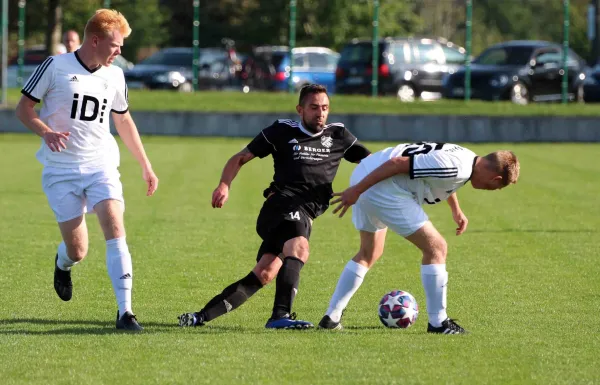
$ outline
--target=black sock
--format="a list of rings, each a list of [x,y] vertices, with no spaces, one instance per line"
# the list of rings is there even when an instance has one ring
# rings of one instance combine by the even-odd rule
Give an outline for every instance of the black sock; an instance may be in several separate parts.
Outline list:
[[[209,301],[201,311],[196,314],[200,316],[199,322],[206,322],[214,319],[241,306],[243,303],[263,287],[262,283],[254,273],[250,272],[248,275],[227,287],[218,295]]]
[[[296,294],[299,285],[300,271],[304,264],[301,260],[293,256],[290,256],[285,258],[282,266],[277,276],[276,283],[276,288],[272,319],[282,318],[291,312],[292,304]]]

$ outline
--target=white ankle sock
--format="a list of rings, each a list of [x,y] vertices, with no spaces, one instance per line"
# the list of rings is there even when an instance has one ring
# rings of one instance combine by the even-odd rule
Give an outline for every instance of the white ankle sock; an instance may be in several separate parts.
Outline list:
[[[447,318],[446,307],[446,303],[448,275],[445,264],[431,264],[429,265],[421,265],[421,272],[422,282],[426,296],[426,305],[429,322],[433,327],[440,327],[442,322]]]
[[[366,267],[350,260],[345,267],[340,277],[326,313],[334,322],[340,322],[342,312],[346,307],[354,294],[358,289],[362,283],[365,276],[369,269]]]
[[[120,317],[127,311],[131,311],[131,297],[133,273],[132,272],[132,260],[128,248],[125,237],[121,237],[106,241],[106,262],[108,274],[111,280],[119,310]]]
[[[56,265],[60,269],[64,271],[70,271],[72,266],[76,265],[79,262],[75,262],[68,257],[67,252],[66,243],[65,245],[64,241],[59,244],[57,252],[58,256]]]

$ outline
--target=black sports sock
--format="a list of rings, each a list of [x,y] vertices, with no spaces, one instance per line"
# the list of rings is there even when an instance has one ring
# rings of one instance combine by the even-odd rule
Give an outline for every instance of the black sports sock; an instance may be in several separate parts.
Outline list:
[[[237,308],[263,287],[262,283],[254,273],[250,272],[248,275],[227,287],[218,295],[209,301],[201,311],[197,313],[201,318],[198,322],[205,322],[210,321],[220,316]]]
[[[292,304],[296,294],[299,285],[300,271],[305,264],[299,259],[293,256],[290,256],[285,258],[282,266],[277,276],[275,297],[272,318],[277,319],[285,316],[291,312]]]

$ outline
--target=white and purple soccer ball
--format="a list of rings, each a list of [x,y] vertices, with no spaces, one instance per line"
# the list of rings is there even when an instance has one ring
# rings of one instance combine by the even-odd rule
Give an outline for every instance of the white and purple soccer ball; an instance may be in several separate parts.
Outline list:
[[[415,299],[410,293],[399,290],[394,290],[384,295],[379,304],[378,311],[379,318],[384,326],[391,328],[407,328],[414,324],[418,316],[418,305]]]

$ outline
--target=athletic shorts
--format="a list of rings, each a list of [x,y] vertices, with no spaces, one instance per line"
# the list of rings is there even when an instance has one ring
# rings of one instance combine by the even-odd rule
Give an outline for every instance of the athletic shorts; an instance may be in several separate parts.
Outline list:
[[[312,228],[312,218],[300,207],[292,202],[288,199],[273,195],[265,201],[257,219],[256,230],[263,241],[259,249],[257,257],[257,262],[265,253],[271,253],[281,257],[286,257],[281,255],[283,249],[283,245],[290,239],[301,236],[309,239]]]
[[[423,209],[409,192],[401,192],[397,187],[393,186],[391,180],[385,180],[373,186],[360,196],[356,204],[352,206],[352,220],[356,229],[369,232],[376,232],[387,228],[404,237],[409,236],[425,225],[429,218]],[[350,184],[354,185],[358,183],[368,174],[364,168],[358,165],[351,176]]]
[[[64,222],[81,216],[87,212],[93,213],[93,207],[101,201],[112,199],[122,202],[124,207],[123,189],[120,180],[120,174],[117,168],[105,169],[63,168],[45,167],[42,173],[42,185],[50,206],[55,215],[57,222]]]

